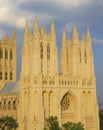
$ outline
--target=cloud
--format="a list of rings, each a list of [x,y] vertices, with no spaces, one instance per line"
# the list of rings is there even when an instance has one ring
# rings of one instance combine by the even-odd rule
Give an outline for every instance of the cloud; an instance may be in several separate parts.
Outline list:
[[[98,45],[99,44],[103,44],[103,39],[100,39],[94,38],[92,39],[93,43],[94,44]]]
[[[52,19],[52,16],[51,16],[47,14],[41,15],[43,14],[37,13],[35,13],[31,11],[25,10],[24,11],[21,7],[20,9],[19,6],[21,3],[22,2],[24,2],[25,4],[26,0],[23,1],[19,0],[14,2],[14,0],[9,1],[7,0],[0,0],[0,17],[1,15],[0,20],[1,24],[8,24],[10,26],[16,26],[18,28],[24,28],[26,20],[31,21],[35,22],[34,21],[36,15],[37,17],[37,14],[40,18],[41,22],[46,22],[51,19]]]
[[[24,28],[26,19],[28,21],[29,21],[30,26],[32,26],[35,19],[35,16],[38,16],[40,24],[42,24],[46,25],[50,24],[51,19],[60,20],[62,19],[62,23],[63,22],[68,20],[68,23],[65,23],[66,29],[67,27],[69,31],[72,31],[73,25],[75,23],[84,26],[88,26],[88,25],[92,26],[98,23],[99,21],[100,25],[103,21],[103,18],[101,17],[103,10],[101,5],[103,4],[102,0],[99,0],[97,4],[96,0],[69,0],[65,1],[61,0],[28,0],[16,0],[18,1],[13,0],[7,1],[9,0],[0,0],[0,20],[1,24],[3,24],[13,27],[11,26],[15,26],[18,28]],[[94,12],[95,10],[95,14]],[[95,20],[96,18],[96,22]]]
[[[64,28],[64,30],[67,30],[65,31],[69,33],[73,32],[74,24],[73,22],[69,22],[71,23],[67,23]]]
[[[77,8],[86,4],[90,3],[92,1],[90,0],[81,0],[83,1],[79,0],[71,0],[73,1],[69,0],[65,2],[62,0],[56,0],[56,2],[60,5],[58,6],[63,6],[69,8]],[[52,1],[54,2],[55,0]]]
[[[37,2],[41,3],[39,2],[44,3],[42,2],[47,3],[54,3],[58,6],[62,7],[66,8],[64,7],[71,8],[77,8],[84,5],[88,4],[93,0],[81,0],[83,1],[79,0],[71,0],[73,1],[69,0],[65,1],[61,0],[48,0],[50,1],[46,0],[39,0],[37,1],[31,0],[28,2],[28,0],[19,0],[19,3],[27,3],[34,2],[34,3]]]

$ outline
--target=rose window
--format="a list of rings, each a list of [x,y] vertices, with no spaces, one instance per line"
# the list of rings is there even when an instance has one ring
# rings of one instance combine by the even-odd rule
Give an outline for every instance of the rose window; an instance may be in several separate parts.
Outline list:
[[[64,110],[68,109],[70,104],[69,100],[69,96],[70,95],[66,94],[63,99],[61,105],[61,109]]]

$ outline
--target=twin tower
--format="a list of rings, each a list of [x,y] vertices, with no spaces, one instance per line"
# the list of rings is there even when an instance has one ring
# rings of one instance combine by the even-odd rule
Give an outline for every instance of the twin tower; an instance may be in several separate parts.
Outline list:
[[[95,79],[94,68],[92,48],[92,43],[90,34],[89,29],[87,29],[86,38],[82,37],[80,41],[77,30],[75,25],[74,28],[72,40],[69,37],[67,41],[65,30],[63,33],[61,53],[60,60],[60,74],[58,71],[58,52],[56,40],[56,33],[53,20],[48,34],[43,26],[40,32],[37,16],[34,25],[34,34],[29,30],[28,23],[26,23],[24,34],[24,42],[22,52],[22,65],[20,79],[20,107],[18,107],[19,126],[19,130],[43,130],[45,123],[46,118],[50,116],[57,116],[60,124],[64,123],[68,121],[73,122],[81,122],[84,124],[85,130],[99,130],[98,106],[97,102],[96,91],[96,83]]]
[[[48,75],[52,77],[56,75],[58,75],[58,52],[56,40],[56,33],[55,29],[54,22],[52,21],[49,34],[47,33],[44,27],[41,28],[41,32],[40,30],[38,22],[38,21],[37,17],[34,26],[34,33],[33,35],[29,29],[28,24],[29,23],[26,23],[24,35],[24,44],[22,56],[22,75],[28,75],[32,74],[36,76],[37,75],[41,73],[42,73],[45,78]],[[91,38],[90,34],[89,29],[87,29],[86,40],[82,35],[82,39],[80,41],[79,38],[78,34],[77,29],[75,24],[74,28],[72,40],[69,37],[67,41],[66,34],[66,33],[64,30],[62,37],[62,45],[60,63],[60,74],[63,75],[72,76],[76,76],[89,77],[94,76],[94,70],[93,57],[91,44]]]

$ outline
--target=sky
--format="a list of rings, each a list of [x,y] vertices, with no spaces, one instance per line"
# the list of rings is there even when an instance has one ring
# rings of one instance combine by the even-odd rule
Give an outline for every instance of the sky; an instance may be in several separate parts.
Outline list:
[[[35,17],[38,16],[40,26],[45,26],[47,31],[49,31],[51,22],[54,19],[57,36],[57,43],[59,52],[58,54],[60,58],[61,39],[62,33],[65,28],[66,32],[68,37],[68,35],[72,36],[73,28],[74,24],[76,24],[78,29],[80,39],[83,33],[84,36],[86,33],[86,28],[90,28],[91,35],[92,39],[92,45],[93,49],[94,57],[95,72],[97,80],[97,95],[99,103],[103,103],[103,82],[102,84],[103,78],[103,57],[102,59],[103,53],[103,0],[0,0],[0,39],[2,39],[7,32],[12,38],[12,33],[14,28],[16,28],[17,32],[18,46],[18,77],[19,77],[21,65],[21,55],[23,43],[23,37],[24,29],[26,21],[28,21],[30,29],[33,31]]]

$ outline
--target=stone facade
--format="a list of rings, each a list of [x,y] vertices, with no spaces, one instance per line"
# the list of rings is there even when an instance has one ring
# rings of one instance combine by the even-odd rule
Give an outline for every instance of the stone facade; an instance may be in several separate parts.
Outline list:
[[[67,41],[65,30],[63,33],[62,40],[62,44],[60,64],[60,74],[58,71],[58,51],[56,41],[56,33],[53,20],[52,22],[49,33],[47,33],[44,27],[42,27],[40,32],[37,16],[34,25],[34,34],[32,34],[29,28],[28,23],[26,23],[24,34],[24,42],[22,52],[22,67],[20,77],[20,84],[15,86],[18,87],[19,85],[20,89],[17,91],[15,91],[15,95],[17,98],[17,105],[16,117],[19,122],[19,130],[43,130],[45,123],[45,119],[50,116],[58,116],[60,124],[67,122],[67,121],[76,122],[81,121],[85,126],[85,130],[99,130],[99,126],[98,107],[96,93],[96,81],[95,77],[94,68],[92,48],[92,43],[90,34],[89,29],[87,29],[86,38],[82,37],[80,41],[77,30],[76,25],[74,27],[73,36],[71,40],[69,37]],[[1,90],[1,100],[3,95],[5,95],[5,91]],[[8,93],[8,96],[12,96],[13,99],[13,95]]]
[[[4,85],[4,84],[10,81],[16,81],[17,71],[17,45],[16,30],[14,30],[12,38],[12,39],[11,41],[9,37],[7,33],[4,38],[1,40],[0,41],[0,90]]]

